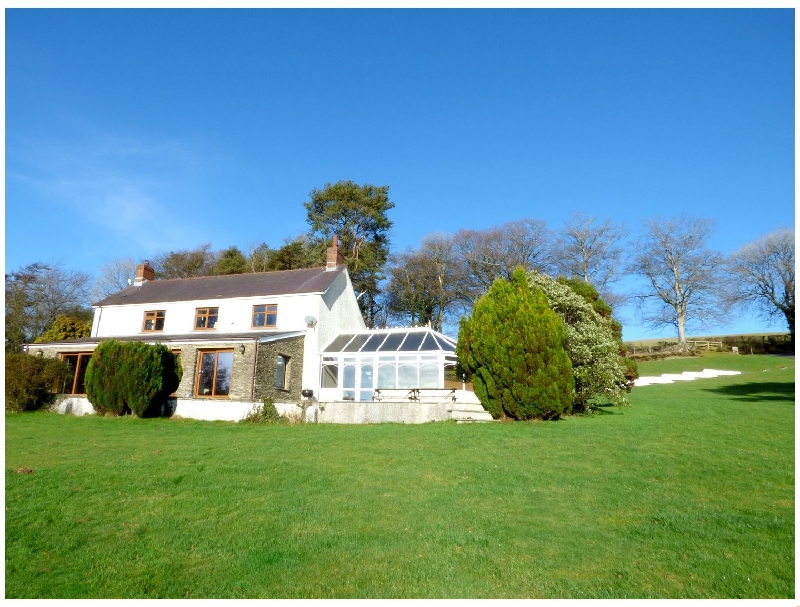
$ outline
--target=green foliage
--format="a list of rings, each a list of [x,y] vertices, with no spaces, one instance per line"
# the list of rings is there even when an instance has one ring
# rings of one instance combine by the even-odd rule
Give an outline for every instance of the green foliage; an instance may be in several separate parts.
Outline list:
[[[636,362],[628,356],[627,349],[622,340],[622,325],[612,317],[612,307],[602,299],[594,286],[578,278],[568,279],[560,276],[556,282],[570,287],[572,291],[584,298],[593,308],[600,317],[609,321],[612,333],[618,345],[619,353],[623,358],[623,363],[625,367],[625,387],[628,392],[632,389],[634,380],[639,377],[638,368]]]
[[[213,267],[212,272],[215,275],[241,274],[248,272],[247,259],[243,253],[235,245],[220,253]]]
[[[128,418],[39,414],[7,416],[5,428],[5,595],[7,599],[200,598],[346,599],[363,598],[645,598],[795,598],[795,456],[794,357],[717,355],[710,367],[747,371],[741,375],[635,389],[630,396],[635,406],[623,414],[573,417],[556,424],[325,424],[301,427],[161,418],[144,425]],[[701,369],[710,362],[701,358],[641,364],[646,375]]]
[[[250,423],[267,424],[280,424],[287,423],[286,418],[280,415],[275,407],[273,399],[269,398],[265,398],[263,402],[260,406],[255,406],[252,411],[245,416],[241,421]]]
[[[153,258],[153,265],[156,279],[172,279],[203,276],[211,275],[214,266],[215,256],[210,250],[211,244],[207,243],[191,250],[186,249],[159,253]]]
[[[603,318],[610,319],[612,315],[612,308],[599,295],[598,291],[594,286],[587,282],[578,278],[567,278],[562,276],[557,278],[557,282],[570,287],[574,292],[582,297],[591,304],[594,310]],[[621,337],[621,325],[620,327],[620,339]]]
[[[167,347],[161,344],[152,345],[139,342],[120,342],[112,339],[101,342],[95,350],[86,371],[85,382],[87,398],[99,414],[123,415],[129,412],[140,417],[158,412],[178,386],[182,375],[182,368],[178,360]]]
[[[268,258],[267,270],[276,271],[309,268],[324,265],[325,259],[325,243],[310,241],[306,238],[300,237],[286,242],[279,249],[271,251]]]
[[[340,181],[332,184],[328,182],[323,189],[313,189],[310,193],[310,200],[304,204],[311,235],[329,244],[334,235],[338,236],[342,252],[355,289],[364,295],[358,299],[367,327],[373,327],[379,306],[377,299],[380,290],[379,286],[389,254],[388,234],[393,224],[386,214],[396,205],[388,199],[389,186],[375,186],[371,184],[358,185],[352,181]]]
[[[6,411],[15,412],[32,411],[51,405],[55,397],[54,386],[59,385],[69,372],[68,366],[59,359],[38,357],[22,353],[7,353],[5,357],[5,403]]]
[[[610,317],[602,317],[587,299],[565,284],[558,282],[543,274],[533,271],[528,274],[531,285],[544,291],[550,306],[566,325],[566,349],[570,358],[575,379],[575,411],[590,410],[596,400],[607,400],[616,404],[628,404],[625,394],[629,369],[621,352],[621,343],[615,336]]]
[[[85,321],[63,315],[59,315],[48,329],[44,333],[34,340],[35,343],[70,340],[89,337],[91,333],[91,326]]]
[[[501,279],[496,280],[488,292],[475,303],[471,317],[461,319],[457,349],[458,358],[472,380],[476,395],[494,418],[529,419],[533,418],[556,419],[561,415],[571,411],[574,389],[574,382],[570,360],[565,349],[565,328],[558,316],[548,307],[546,298],[540,289],[530,290],[524,269],[518,268],[514,273],[511,282]]]

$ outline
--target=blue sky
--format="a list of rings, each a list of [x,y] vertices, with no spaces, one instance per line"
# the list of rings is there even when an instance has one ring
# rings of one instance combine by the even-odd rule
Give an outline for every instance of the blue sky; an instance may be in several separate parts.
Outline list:
[[[36,261],[62,261],[65,267],[95,274],[112,258],[150,258],[157,252],[211,243],[214,249],[268,242],[272,247],[307,230],[303,205],[310,190],[341,179],[390,186],[393,251],[417,246],[425,234],[487,227],[522,218],[543,219],[552,230],[560,228],[573,211],[624,222],[633,239],[643,219],[687,214],[715,219],[717,228],[710,245],[726,254],[781,226],[794,226],[794,10],[272,10],[6,10],[6,272]],[[622,309],[626,340],[662,335],[642,327],[632,311]],[[785,329],[747,316],[727,325],[721,332]]]

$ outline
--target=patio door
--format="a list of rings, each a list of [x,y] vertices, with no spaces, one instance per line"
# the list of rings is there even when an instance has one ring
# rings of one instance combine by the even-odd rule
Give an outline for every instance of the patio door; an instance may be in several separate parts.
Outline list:
[[[228,397],[231,383],[233,356],[233,350],[212,350],[199,352],[197,374],[195,386],[195,395],[199,397]]]

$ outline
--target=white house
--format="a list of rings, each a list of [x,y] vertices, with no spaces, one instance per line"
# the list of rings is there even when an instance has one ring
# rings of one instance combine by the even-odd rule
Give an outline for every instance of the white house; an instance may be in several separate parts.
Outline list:
[[[94,412],[84,394],[83,377],[94,348],[104,339],[131,340],[165,344],[180,358],[184,375],[168,413],[192,418],[239,420],[268,397],[284,412],[305,405],[317,421],[342,422],[396,421],[417,422],[438,419],[490,419],[472,393],[446,386],[445,369],[455,364],[455,343],[430,329],[367,331],[335,237],[325,267],[283,271],[156,281],[148,262],[138,267],[134,284],[94,304],[91,337],[77,340],[31,344],[26,347],[30,354],[59,357],[70,363],[73,373],[60,389],[59,411],[81,414]]]

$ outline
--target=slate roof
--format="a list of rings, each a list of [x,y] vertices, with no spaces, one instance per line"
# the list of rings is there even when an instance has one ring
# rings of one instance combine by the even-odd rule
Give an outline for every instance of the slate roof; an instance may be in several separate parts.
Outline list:
[[[344,271],[344,267],[328,272],[322,267],[317,268],[243,274],[164,280],[147,281],[140,286],[130,286],[99,301],[92,305],[101,306],[203,300],[245,297],[324,293],[338,276]]]

